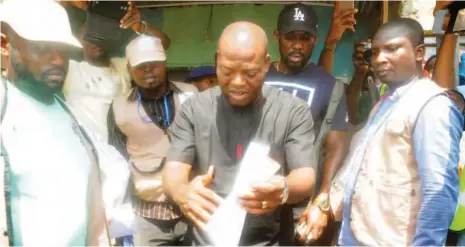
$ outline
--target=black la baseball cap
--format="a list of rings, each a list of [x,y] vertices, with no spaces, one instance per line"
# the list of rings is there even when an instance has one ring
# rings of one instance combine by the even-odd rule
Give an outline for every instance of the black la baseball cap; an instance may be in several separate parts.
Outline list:
[[[294,31],[304,31],[316,36],[318,35],[318,20],[317,15],[315,11],[311,6],[299,3],[286,5],[281,11],[278,18],[278,31],[282,34]]]

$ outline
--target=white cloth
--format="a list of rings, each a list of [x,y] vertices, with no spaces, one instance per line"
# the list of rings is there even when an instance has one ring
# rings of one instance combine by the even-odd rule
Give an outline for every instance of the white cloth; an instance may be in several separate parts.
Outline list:
[[[125,196],[129,185],[130,177],[129,163],[126,160],[113,146],[107,144],[102,137],[88,131],[86,131],[89,135],[93,143],[98,155],[101,174],[102,191],[107,219],[109,222],[109,230],[112,238],[116,238],[135,234],[134,233],[134,216],[131,205],[130,199]],[[81,126],[85,129],[85,126]]]
[[[80,62],[70,61],[68,73],[63,92],[68,105],[72,108],[75,115],[81,123],[87,127],[92,132],[102,136],[104,141],[108,141],[107,116],[110,106],[114,99],[128,90],[130,86],[130,76],[127,67],[127,63],[126,59],[120,58],[111,58],[111,67],[96,67],[91,65],[85,61]]]
[[[15,86],[8,86],[8,106],[2,125],[4,147],[8,154],[11,169],[10,174],[10,179],[13,240],[13,245],[38,245],[55,246],[86,245],[88,217],[88,187],[92,163],[85,147],[74,130],[72,117],[56,101],[51,105],[45,105],[21,92]]]

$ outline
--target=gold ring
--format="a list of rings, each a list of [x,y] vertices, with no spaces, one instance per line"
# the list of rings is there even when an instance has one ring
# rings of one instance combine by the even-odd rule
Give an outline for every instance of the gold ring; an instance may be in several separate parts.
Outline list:
[[[262,209],[264,209],[268,208],[268,202],[266,201],[262,201]]]

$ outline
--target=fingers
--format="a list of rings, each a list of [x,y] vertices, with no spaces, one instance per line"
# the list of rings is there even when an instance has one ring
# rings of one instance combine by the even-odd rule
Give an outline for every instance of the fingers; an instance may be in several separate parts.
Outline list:
[[[254,192],[262,194],[266,194],[277,193],[281,192],[284,190],[284,186],[280,185],[276,185],[269,182],[265,183],[263,183],[257,184],[252,186],[253,192]]]
[[[140,13],[138,9],[134,7],[133,3],[131,1],[127,4],[129,4],[128,12],[126,13],[120,21],[120,27],[125,29],[134,25],[140,23]]]
[[[261,192],[257,190],[254,190],[254,191],[244,194],[240,195],[239,198],[241,200],[247,200],[266,201],[272,201],[281,202],[282,198],[281,199],[282,192],[276,191],[270,192],[272,193],[266,192]]]
[[[244,208],[250,210],[260,211],[269,209],[273,209],[277,208],[280,204],[280,202],[274,201],[264,201],[256,200],[240,199],[240,205]]]
[[[306,209],[302,214],[301,218],[299,220],[299,225],[306,221],[308,216],[308,209]]]
[[[282,176],[274,176],[269,180],[265,182],[259,183],[252,186],[253,191],[255,192],[267,194],[265,193],[282,193],[284,189],[285,185],[285,178]]]
[[[328,221],[327,215],[321,212],[318,207],[314,206],[312,206],[307,217],[307,228],[305,232],[305,238],[310,241],[313,241],[319,239],[323,233],[325,228],[327,225],[327,219]]]
[[[192,206],[188,206],[188,204],[183,204],[185,205],[182,205],[184,215],[190,219],[191,221],[196,227],[197,228],[203,231],[206,229],[206,221],[204,221],[196,215],[199,213],[195,213],[192,209]],[[194,207],[195,209],[195,206]]]
[[[203,175],[201,179],[203,185],[206,186],[210,184],[212,182],[214,178],[214,166],[212,165],[210,165],[208,169],[207,174]]]
[[[208,188],[200,187],[201,188],[197,188],[197,194],[207,201],[214,205],[216,207],[220,205],[223,200],[223,199],[214,192]]]
[[[184,214],[191,219],[194,224],[200,229],[204,229],[206,224],[210,221],[211,217],[216,210],[219,205],[219,200],[213,201],[212,202],[212,198],[221,198],[213,192],[205,188],[195,188],[189,197],[186,203],[181,204],[181,208]],[[204,196],[208,194],[210,196]]]
[[[337,15],[337,18],[341,19],[345,19],[349,18],[354,19],[354,15],[359,12],[358,11],[357,9],[348,9],[346,10],[345,10],[341,12]]]
[[[133,15],[132,10],[131,8],[123,17],[120,21],[120,25],[121,24],[120,26],[125,26],[123,25],[126,24],[130,18],[132,18]]]
[[[364,47],[370,44],[371,42],[371,40],[368,40],[364,41],[359,41],[354,44],[354,46],[355,48],[360,47]]]

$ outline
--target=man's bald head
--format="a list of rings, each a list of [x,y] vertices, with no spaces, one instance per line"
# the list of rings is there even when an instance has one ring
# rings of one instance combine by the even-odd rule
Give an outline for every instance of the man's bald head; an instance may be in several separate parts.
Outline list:
[[[266,34],[264,30],[259,26],[253,23],[241,21],[242,22],[235,22],[227,26],[223,31],[220,37],[218,45],[218,51],[226,50],[228,51],[232,50],[239,51],[246,51],[250,49],[263,52],[263,56],[267,56],[268,39]]]
[[[270,65],[270,57],[267,52],[268,40],[266,34],[262,28],[255,24],[248,22],[236,22],[227,26],[224,30],[219,40],[217,55],[217,71],[218,81],[223,93],[230,104],[239,107],[245,107],[249,106],[260,99],[261,91],[264,81],[264,79]]]

